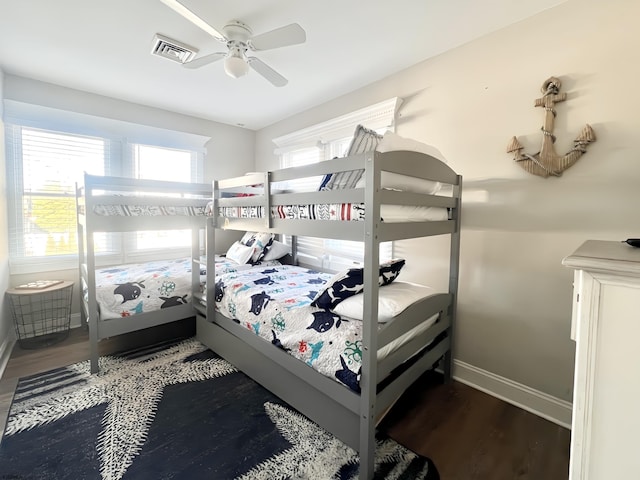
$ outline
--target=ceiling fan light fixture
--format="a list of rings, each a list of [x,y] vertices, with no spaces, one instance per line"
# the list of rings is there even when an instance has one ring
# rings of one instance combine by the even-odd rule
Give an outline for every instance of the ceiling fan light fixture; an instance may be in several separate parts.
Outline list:
[[[217,40],[226,45],[227,50],[204,55],[194,59],[182,60],[183,66],[189,69],[195,69],[223,59],[225,72],[232,78],[237,78],[247,75],[250,67],[257,73],[277,87],[283,87],[288,83],[287,79],[257,57],[245,55],[248,50],[254,51],[275,49],[306,42],[306,33],[300,25],[294,23],[254,36],[252,31],[247,24],[237,20],[229,21],[220,32],[210,25],[180,2],[184,0],[159,0],[196,26],[204,30]]]
[[[225,58],[224,63],[224,68],[226,73],[230,76],[234,78],[239,78],[247,74],[249,70],[249,66],[245,60],[240,56],[230,55]]]

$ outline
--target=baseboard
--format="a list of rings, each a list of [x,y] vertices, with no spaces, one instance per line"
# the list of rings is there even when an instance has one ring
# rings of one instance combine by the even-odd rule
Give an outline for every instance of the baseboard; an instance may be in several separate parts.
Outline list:
[[[453,371],[453,378],[458,381],[525,410],[566,428],[571,429],[572,404],[519,383],[474,366],[459,360],[454,360]]]
[[[0,379],[3,376],[14,346],[16,342],[16,340],[13,335],[7,335],[0,346]]]
[[[80,313],[75,313],[70,315],[70,328],[77,328],[81,326],[82,326],[82,321]]]

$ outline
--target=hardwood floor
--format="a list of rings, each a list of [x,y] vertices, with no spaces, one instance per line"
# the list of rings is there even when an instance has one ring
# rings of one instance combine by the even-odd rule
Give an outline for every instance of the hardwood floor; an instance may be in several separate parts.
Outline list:
[[[416,452],[431,457],[439,470],[443,480],[531,480],[535,479],[556,480],[566,480],[568,476],[570,431],[553,423],[456,381],[443,385],[441,376],[434,373],[427,373],[407,391],[381,423],[380,427],[396,440]]]
[[[408,390],[381,422],[380,428],[396,440],[416,452],[432,458],[440,471],[442,480],[567,480],[568,474],[570,431],[472,388],[454,381],[444,385],[437,373],[427,373]],[[8,411],[18,378],[87,359],[89,355],[88,336],[84,329],[74,329],[65,341],[52,347],[36,350],[24,350],[16,345],[0,382],[0,430],[4,429]],[[108,354],[145,344],[156,342],[175,334],[175,324],[162,328],[133,333],[100,342],[100,354]],[[182,324],[178,328],[185,337],[194,333],[191,324]]]

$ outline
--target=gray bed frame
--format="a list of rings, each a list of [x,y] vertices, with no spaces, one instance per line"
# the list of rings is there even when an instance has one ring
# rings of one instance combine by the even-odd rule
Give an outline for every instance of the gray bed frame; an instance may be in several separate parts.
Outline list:
[[[87,322],[89,329],[91,373],[96,373],[98,369],[98,342],[103,339],[195,316],[192,302],[156,311],[143,313],[127,318],[101,320],[95,294],[96,288],[95,275],[97,254],[94,241],[94,232],[131,232],[149,230],[190,229],[192,233],[191,255],[195,262],[199,262],[201,253],[201,233],[206,227],[206,217],[191,215],[149,216],[98,215],[94,211],[94,205],[147,205],[204,206],[211,198],[211,184],[160,181],[84,174],[84,184],[76,186],[76,199],[78,238],[81,311],[82,323]],[[192,291],[200,290],[199,264],[192,267]],[[124,263],[120,259],[100,264],[100,268]],[[149,195],[140,196],[141,192]],[[83,293],[86,289],[86,299]]]
[[[363,344],[360,394],[319,373],[216,311],[213,301],[196,308],[197,338],[266,388],[360,453],[360,479],[373,479],[375,460],[375,429],[377,422],[407,388],[427,370],[440,361],[447,380],[451,377],[452,358],[451,341],[455,322],[460,238],[460,196],[463,179],[444,163],[430,156],[414,152],[399,151],[383,153],[370,152],[302,167],[290,168],[214,182],[214,209],[207,227],[207,273],[215,272],[214,259],[216,228],[363,241],[365,251],[364,276],[364,318],[377,318],[379,242],[438,235],[450,235],[449,292],[433,295],[413,304],[394,320],[377,330],[377,322],[363,321]],[[365,203],[366,220],[362,222],[303,220],[272,218],[268,214],[262,219],[234,219],[218,217],[218,207],[261,205],[269,212],[272,206],[285,205],[343,203]],[[304,193],[275,193],[274,183],[324,174],[364,168],[365,188]],[[380,222],[380,206],[384,204],[446,207],[450,210],[449,220],[399,223]],[[448,186],[449,196],[392,191],[381,188],[381,171],[385,171],[441,182]],[[434,325],[381,361],[376,360],[378,349],[435,314],[440,318]],[[263,186],[261,193],[248,197],[225,198],[224,193],[256,184]],[[383,387],[378,389],[379,383],[410,358],[419,358]],[[446,331],[448,335],[420,357],[415,355]],[[213,277],[208,276],[207,299],[215,298]]]

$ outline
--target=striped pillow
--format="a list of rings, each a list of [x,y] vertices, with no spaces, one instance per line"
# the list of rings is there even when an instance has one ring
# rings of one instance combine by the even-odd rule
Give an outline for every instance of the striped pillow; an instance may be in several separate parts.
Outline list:
[[[383,136],[372,130],[368,129],[361,125],[358,125],[345,156],[348,156],[375,150]],[[325,175],[321,183],[319,191],[330,190],[355,188],[356,184],[363,174],[364,170],[354,170],[350,171],[340,172]]]

